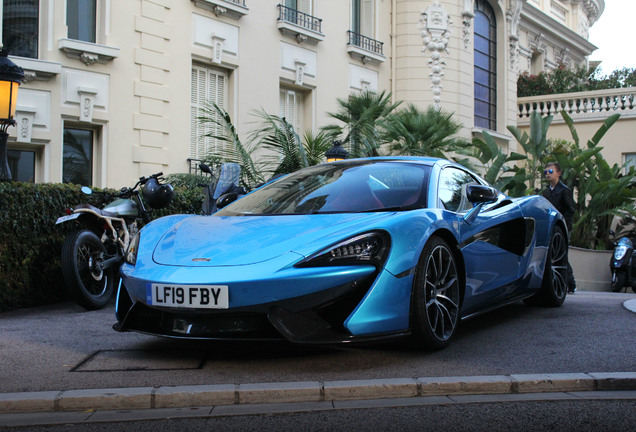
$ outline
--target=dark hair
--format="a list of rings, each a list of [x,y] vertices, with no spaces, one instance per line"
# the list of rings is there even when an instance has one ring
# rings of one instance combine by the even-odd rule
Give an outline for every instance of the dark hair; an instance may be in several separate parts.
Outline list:
[[[545,166],[546,168],[553,165],[557,172],[562,172],[560,164],[557,162],[548,162]]]

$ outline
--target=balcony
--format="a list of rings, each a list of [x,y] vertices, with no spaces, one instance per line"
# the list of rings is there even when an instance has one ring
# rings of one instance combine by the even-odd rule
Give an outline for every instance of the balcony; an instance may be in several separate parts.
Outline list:
[[[314,45],[326,38],[321,31],[322,19],[314,17],[310,15],[292,8],[279,4],[278,7],[279,11],[278,24],[278,28],[282,34],[295,38],[298,43],[307,42]]]
[[[237,20],[248,13],[249,9],[245,6],[245,0],[192,0],[198,8],[199,7],[212,11],[216,16],[225,16]]]
[[[347,51],[352,58],[358,58],[364,65],[370,62],[379,63],[383,63],[386,59],[383,53],[383,42],[378,41],[363,35],[356,33],[352,31],[348,31],[348,42]]]
[[[543,116],[559,114],[563,110],[575,120],[586,120],[591,121],[604,119],[615,113],[620,113],[622,118],[636,118],[636,87],[621,88],[593,91],[526,97],[518,98],[518,106],[519,126],[528,123],[531,112],[536,110]]]

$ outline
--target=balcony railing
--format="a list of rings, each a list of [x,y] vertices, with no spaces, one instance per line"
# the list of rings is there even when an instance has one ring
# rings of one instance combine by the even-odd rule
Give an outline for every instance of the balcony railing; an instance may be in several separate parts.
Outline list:
[[[346,33],[348,33],[349,45],[354,46],[378,55],[383,56],[383,42],[378,41],[363,35],[354,32],[350,30]]]
[[[518,114],[521,119],[529,117],[532,111],[537,111],[542,115],[555,115],[563,110],[574,118],[585,118],[594,119],[607,117],[615,113],[619,113],[623,116],[631,116],[636,117],[636,88],[630,87],[613,89],[539,96],[525,97],[518,98]]]
[[[278,6],[279,12],[279,16],[278,20],[294,24],[301,27],[318,33],[322,33],[321,29],[322,19],[310,15],[293,8],[290,8],[280,4]]]

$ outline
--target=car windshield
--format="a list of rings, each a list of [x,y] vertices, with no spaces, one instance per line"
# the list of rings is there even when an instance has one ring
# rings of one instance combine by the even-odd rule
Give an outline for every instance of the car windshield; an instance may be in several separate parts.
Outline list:
[[[387,211],[407,210],[421,207],[426,200],[426,186],[431,166],[403,161],[379,160],[358,160],[318,165],[300,170],[267,185],[242,198],[216,213],[220,216],[241,215],[277,215]]]

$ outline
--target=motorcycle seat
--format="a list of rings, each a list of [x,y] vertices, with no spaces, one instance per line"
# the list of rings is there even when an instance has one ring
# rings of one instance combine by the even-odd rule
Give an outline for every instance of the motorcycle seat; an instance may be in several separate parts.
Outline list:
[[[80,204],[75,206],[75,209],[85,209],[90,210],[102,216],[107,217],[113,218],[115,217],[119,217],[118,215],[98,208],[92,205],[88,204]]]

